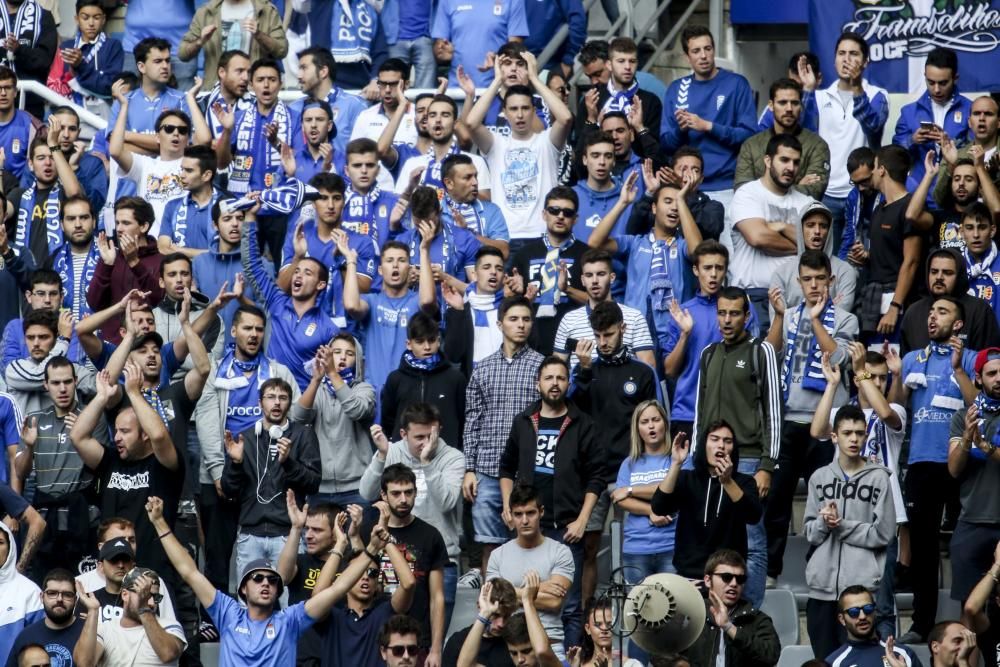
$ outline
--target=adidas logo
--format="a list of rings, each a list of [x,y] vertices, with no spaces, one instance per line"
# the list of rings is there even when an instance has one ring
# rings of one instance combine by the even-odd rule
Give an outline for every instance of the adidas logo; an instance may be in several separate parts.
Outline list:
[[[746,361],[741,359],[737,361],[736,366],[737,369],[744,369],[746,366]]]

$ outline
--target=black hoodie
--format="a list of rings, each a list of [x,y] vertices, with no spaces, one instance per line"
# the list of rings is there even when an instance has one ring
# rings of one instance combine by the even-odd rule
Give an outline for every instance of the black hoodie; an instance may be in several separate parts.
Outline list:
[[[718,479],[709,474],[705,443],[700,442],[694,453],[693,469],[681,469],[673,494],[666,494],[658,488],[651,500],[652,511],[661,516],[677,514],[674,558],[673,562],[679,574],[685,577],[699,579],[703,577],[706,559],[718,549],[727,548],[735,550],[745,558],[747,554],[747,524],[757,524],[763,514],[755,480],[751,475],[734,472],[732,476],[743,492],[743,497],[735,504],[724,491]],[[738,466],[739,458],[738,449],[734,447],[731,454],[734,471]]]
[[[462,434],[464,430],[466,378],[460,370],[442,358],[437,365],[426,371],[412,367],[401,359],[399,368],[390,373],[382,389],[381,398],[381,426],[391,442],[399,439],[400,416],[407,407],[417,402],[425,402],[435,406],[441,414],[440,437],[450,446],[462,451]]]
[[[965,349],[978,351],[989,347],[1000,346],[1000,326],[989,302],[968,294],[969,286],[965,260],[960,252],[951,248],[944,248],[930,252],[928,256],[924,274],[929,282],[929,271],[931,259],[946,253],[955,259],[957,269],[956,282],[952,295],[961,300],[965,311],[964,323],[961,332],[966,334]],[[927,323],[931,306],[937,297],[928,295],[915,302],[907,308],[902,321],[900,357],[911,351],[926,347],[929,342]]]

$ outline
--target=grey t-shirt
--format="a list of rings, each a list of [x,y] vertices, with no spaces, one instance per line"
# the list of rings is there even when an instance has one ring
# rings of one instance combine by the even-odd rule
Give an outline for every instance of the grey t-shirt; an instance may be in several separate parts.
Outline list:
[[[974,447],[969,456],[967,464],[959,479],[960,487],[960,500],[962,507],[959,520],[975,524],[1000,524],[1000,464],[992,461],[987,461],[977,455],[977,451]],[[961,438],[964,431],[966,410],[959,410],[953,415],[950,426],[950,439]],[[1000,414],[987,415],[984,438],[991,443],[1000,429]]]
[[[803,388],[802,380],[811,363],[813,331],[807,307],[803,309],[796,338],[796,346],[792,357],[790,379],[791,384],[786,405],[785,420],[810,424],[823,392]],[[833,337],[837,344],[837,348],[831,356],[831,364],[842,365],[848,358],[847,345],[858,336],[859,326],[856,316],[837,307],[834,312]],[[784,338],[786,345],[790,337],[790,330],[798,308],[787,309],[785,316],[786,328]],[[835,396],[835,405],[842,405],[848,400],[847,388],[842,383]],[[779,374],[784,372],[784,364],[779,362]],[[783,356],[785,351],[784,346],[781,351]]]
[[[502,577],[515,586],[519,586],[523,583],[524,575],[528,570],[535,570],[543,582],[555,575],[562,575],[572,582],[575,570],[572,554],[566,546],[548,537],[536,548],[526,549],[520,546],[515,539],[507,542],[492,552],[487,566],[487,581],[496,577]],[[564,636],[563,627],[559,612],[548,612],[539,610],[539,616],[548,636],[553,643],[563,641]]]

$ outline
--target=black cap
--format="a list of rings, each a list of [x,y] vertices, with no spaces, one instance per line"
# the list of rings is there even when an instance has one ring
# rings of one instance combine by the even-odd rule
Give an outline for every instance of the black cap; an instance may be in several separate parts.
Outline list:
[[[121,555],[127,555],[134,562],[135,556],[132,546],[123,538],[119,537],[108,541],[103,544],[100,550],[99,555],[100,560],[105,560],[110,561]]]
[[[164,342],[162,336],[155,331],[151,331],[137,337],[133,343],[131,350],[132,352],[144,346],[148,342],[154,342],[158,347],[162,349]]]

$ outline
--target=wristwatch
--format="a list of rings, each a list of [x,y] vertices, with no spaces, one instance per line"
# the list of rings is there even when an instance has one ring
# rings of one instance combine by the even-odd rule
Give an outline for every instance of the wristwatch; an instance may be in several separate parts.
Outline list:
[[[627,489],[627,497],[632,497],[633,493],[633,487],[631,486],[630,485]]]
[[[861,382],[859,381],[870,380],[873,378],[873,374],[867,370],[856,374],[856,381]]]

